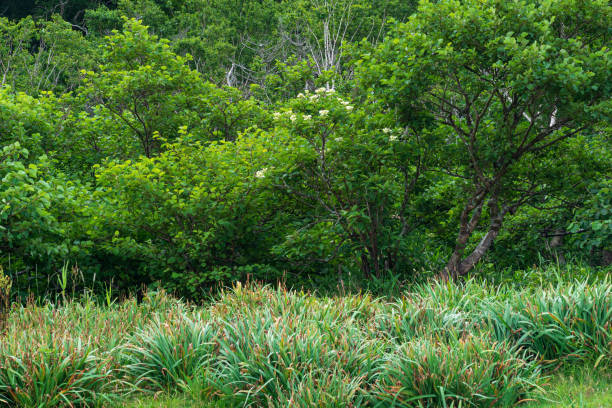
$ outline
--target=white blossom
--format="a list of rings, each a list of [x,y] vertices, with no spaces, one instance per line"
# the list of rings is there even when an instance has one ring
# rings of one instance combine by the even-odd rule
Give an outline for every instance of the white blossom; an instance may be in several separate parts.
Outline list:
[[[317,94],[325,93],[326,92],[326,88],[322,87],[315,90],[316,95]]]
[[[303,115],[303,119],[305,120],[309,120],[313,117],[310,115]]]
[[[349,110],[349,112],[353,110],[353,106],[348,105],[345,107],[348,112]]]
[[[314,94],[310,96],[309,99],[310,101],[314,101],[314,100],[318,99],[318,95]]]
[[[390,136],[389,137],[389,141],[393,142],[398,140],[398,139],[397,135],[392,135]]]
[[[265,177],[265,173],[266,173],[268,169],[267,167],[265,168],[261,168],[263,169],[259,170],[255,173],[255,177],[261,179]]]
[[[342,100],[341,99],[341,104],[345,106],[349,105],[350,102]]]
[[[327,110],[319,110],[319,115],[322,117],[324,117],[328,115],[329,111]]]
[[[391,133],[392,130],[389,128],[385,128],[381,131],[386,134]]]
[[[306,96],[302,93],[300,93],[296,96],[299,98],[303,98]]]
[[[277,120],[280,118],[281,114],[282,113],[276,112],[274,112],[273,115],[274,119]]]
[[[344,140],[343,139],[342,137],[338,137],[334,139],[336,142],[340,142]]]
[[[290,117],[290,120],[293,122],[295,122],[297,118],[298,117],[294,114],[293,113]]]

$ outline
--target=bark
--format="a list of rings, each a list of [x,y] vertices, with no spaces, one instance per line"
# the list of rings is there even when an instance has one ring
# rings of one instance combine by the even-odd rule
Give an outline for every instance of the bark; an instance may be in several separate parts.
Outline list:
[[[460,217],[460,229],[454,250],[449,261],[439,277],[444,280],[448,280],[450,278],[456,278],[464,251],[468,240],[478,224],[479,223],[483,205],[483,199],[477,199],[476,195],[464,208]]]
[[[455,279],[465,275],[479,262],[489,249],[497,236],[502,226],[504,217],[507,209],[500,210],[498,202],[497,196],[493,195],[489,200],[487,204],[490,219],[488,231],[471,253],[467,257],[463,258],[464,253],[467,242],[478,224],[482,208],[482,203],[475,210],[469,222],[465,222],[466,218],[462,213],[461,222],[461,226],[455,249],[445,269],[440,273],[439,277],[444,280]]]
[[[489,204],[490,217],[491,217],[488,231],[470,255],[467,256],[459,265],[457,272],[457,276],[463,276],[469,272],[482,258],[489,249],[497,236],[502,226],[505,213],[505,211],[500,211],[497,203],[497,199],[492,199]]]

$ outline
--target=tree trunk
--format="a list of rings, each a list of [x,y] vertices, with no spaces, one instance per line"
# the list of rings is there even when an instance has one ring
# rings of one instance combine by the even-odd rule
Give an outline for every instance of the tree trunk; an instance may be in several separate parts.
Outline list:
[[[503,220],[503,214],[500,214],[499,216],[491,220],[489,230],[469,256],[466,257],[460,264],[458,270],[458,276],[466,275],[482,258],[489,249],[497,236],[501,228]]]
[[[462,260],[463,254],[468,240],[474,231],[479,221],[482,208],[482,203],[476,209],[470,221],[466,224],[463,222],[467,217],[462,216],[462,222],[455,249],[444,271],[440,273],[439,277],[444,280],[452,279],[456,279],[467,274],[482,258],[489,249],[500,231],[506,211],[506,209],[500,211],[497,196],[493,195],[489,200],[487,204],[490,219],[488,231],[473,251],[466,257]]]
[[[457,279],[462,257],[469,238],[478,224],[482,211],[483,203],[481,199],[480,202],[472,203],[474,202],[467,203],[460,217],[460,229],[454,250],[446,266],[439,275],[442,280]]]

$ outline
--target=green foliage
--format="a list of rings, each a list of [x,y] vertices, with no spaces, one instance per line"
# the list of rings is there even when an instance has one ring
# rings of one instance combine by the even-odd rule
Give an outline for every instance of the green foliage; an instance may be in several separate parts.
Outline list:
[[[426,157],[426,166],[454,180],[461,204],[454,210],[460,225],[454,251],[448,262],[446,274],[465,275],[493,244],[506,218],[510,218],[523,204],[538,202],[556,192],[557,183],[549,183],[550,174],[563,173],[564,163],[554,148],[556,144],[563,153],[570,147],[565,143],[577,134],[588,136],[601,120],[605,120],[611,92],[609,66],[611,55],[606,42],[611,7],[605,1],[589,2],[592,25],[587,30],[568,13],[568,9],[582,10],[581,2],[478,1],[470,2],[446,1],[434,3],[424,2],[406,24],[400,24],[389,38],[373,52],[362,56],[358,78],[368,98],[385,101],[390,108],[400,112],[400,123],[408,128],[416,128],[418,133],[431,135],[432,153]],[[476,235],[480,224],[483,238],[466,252],[470,239]]]
[[[12,21],[0,16],[0,63],[0,85],[4,86],[8,85],[15,89],[36,95],[39,91],[50,90],[64,91],[72,89],[76,84],[78,68],[90,67],[95,58],[90,54],[91,50],[90,44],[77,32],[72,30],[72,26],[57,15],[46,21],[35,21],[29,16],[19,21]]]
[[[0,239],[0,261],[7,266],[9,274],[30,272],[32,267],[38,264],[50,266],[59,264],[72,252],[76,250],[75,243],[71,239],[72,222],[77,218],[80,211],[78,202],[81,186],[66,179],[63,175],[55,173],[46,157],[42,156],[34,163],[27,163],[28,151],[17,142],[4,147],[0,152]]]
[[[585,204],[585,206],[577,211],[574,221],[570,227],[570,231],[576,233],[574,240],[580,247],[591,251],[595,249],[603,249],[612,250],[612,179],[607,179],[592,188],[590,199]]]
[[[84,84],[79,91],[82,97],[104,108],[102,113],[113,116],[128,127],[133,137],[140,145],[140,152],[148,157],[159,151],[160,142],[154,138],[155,131],[166,138],[175,133],[180,125],[192,125],[197,118],[193,118],[193,109],[199,99],[203,84],[197,73],[191,70],[185,63],[185,59],[172,53],[168,42],[148,34],[147,27],[135,20],[126,20],[123,33],[115,32],[108,38],[102,49],[103,64],[99,66],[99,72],[82,71]]]
[[[47,407],[102,406],[114,399],[108,364],[91,350],[78,344],[67,343],[49,345],[49,349],[34,350],[21,356],[12,356],[6,352],[2,353],[0,368],[0,403],[14,407]]]
[[[388,115],[376,114],[374,109],[356,110],[350,102],[337,95],[333,89],[318,88],[313,94],[307,91],[288,103],[282,111],[274,114],[278,122],[276,133],[288,134],[289,148],[275,160],[274,185],[302,207],[302,219],[294,232],[276,250],[294,261],[313,264],[320,268],[338,267],[346,265],[358,265],[365,275],[373,274],[380,277],[383,270],[397,271],[406,267],[408,252],[403,240],[411,226],[407,206],[419,180],[418,145],[401,142],[402,136],[399,130],[386,127],[391,121]],[[410,158],[414,158],[415,165],[404,165]]]
[[[205,146],[184,141],[165,146],[167,151],[154,158],[142,158],[134,162],[110,162],[97,169],[97,182],[99,189],[95,193],[90,225],[87,232],[93,241],[99,243],[99,250],[115,258],[120,266],[124,262],[134,265],[135,270],[126,275],[115,276],[125,284],[140,284],[135,277],[140,274],[142,282],[161,281],[166,288],[193,296],[212,283],[245,277],[241,274],[259,269],[247,265],[261,264],[260,269],[274,271],[265,265],[270,258],[269,245],[276,235],[272,223],[277,217],[272,196],[264,190],[265,180],[257,177],[270,157],[274,142],[264,135],[238,138],[235,143],[221,142]]]
[[[167,0],[37,1],[31,15],[19,20],[0,18],[0,259],[20,295],[32,288],[52,291],[89,283],[108,292],[137,290],[158,283],[187,297],[197,297],[219,285],[249,277],[321,290],[365,288],[389,295],[438,273],[442,277],[465,275],[472,270],[492,281],[514,279],[538,262],[609,264],[610,252],[610,5],[602,0],[501,1],[497,0],[421,2],[360,0]],[[80,284],[56,277],[69,265]]]
[[[0,88],[0,146],[5,147],[17,142],[36,158],[36,157],[56,148],[53,121],[53,117],[49,114],[50,106],[43,100],[31,97],[23,93],[13,93],[10,87]]]
[[[489,339],[469,335],[465,338],[453,338],[447,342],[426,338],[401,346],[388,360],[389,369],[381,377],[378,398],[393,407],[409,407],[418,406],[427,407],[468,405],[478,407],[509,407],[526,397],[528,392],[536,386],[539,370],[536,364],[528,361],[510,345],[493,342]]]

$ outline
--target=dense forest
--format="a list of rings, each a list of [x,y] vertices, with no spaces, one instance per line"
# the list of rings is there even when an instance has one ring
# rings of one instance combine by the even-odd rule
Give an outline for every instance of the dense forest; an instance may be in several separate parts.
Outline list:
[[[608,0],[1,0],[0,5],[0,407],[298,407],[403,407],[410,408],[612,406],[612,167],[612,6]]]
[[[410,1],[313,0],[47,0],[2,2],[0,25],[0,179],[0,263],[21,292],[59,290],[56,277],[63,268],[77,268],[84,286],[109,285],[128,291],[159,284],[184,296],[197,297],[216,284],[245,279],[335,285],[338,280],[417,279],[434,276],[449,277],[520,270],[545,262],[608,266],[612,258],[612,182],[610,7],[607,1],[450,1],[416,4]]]

